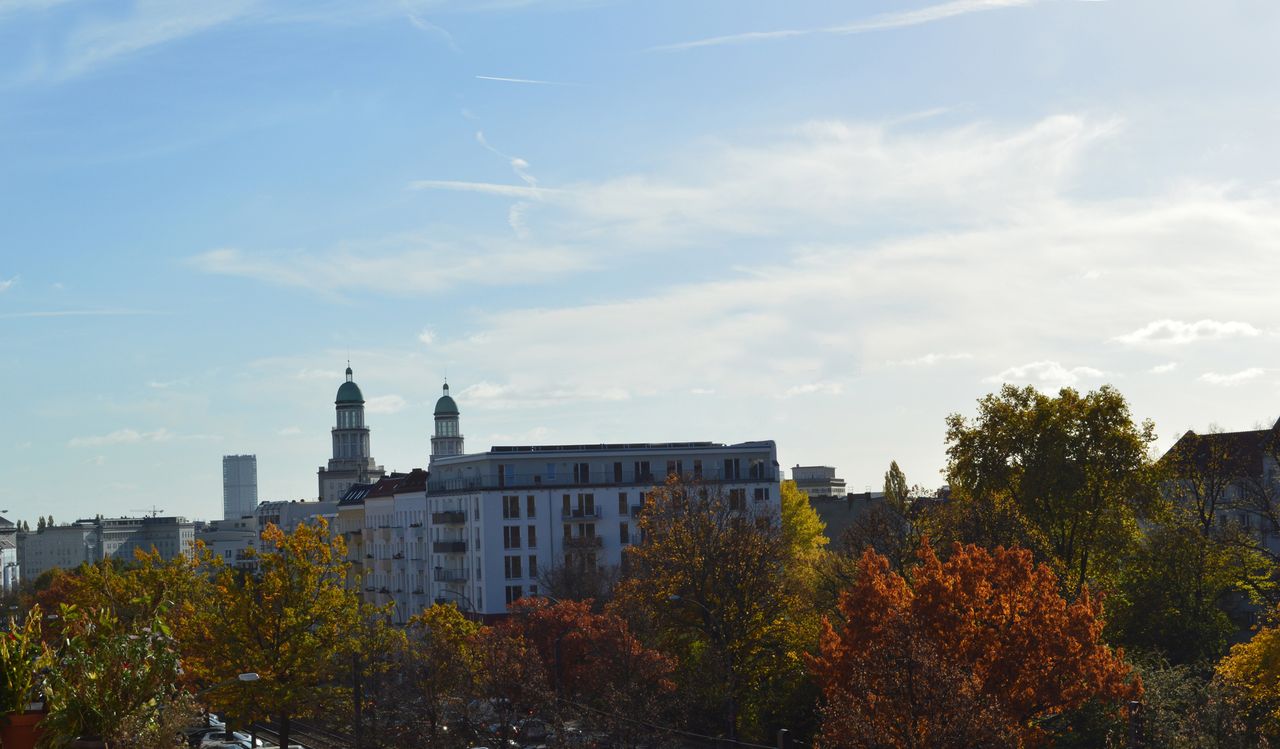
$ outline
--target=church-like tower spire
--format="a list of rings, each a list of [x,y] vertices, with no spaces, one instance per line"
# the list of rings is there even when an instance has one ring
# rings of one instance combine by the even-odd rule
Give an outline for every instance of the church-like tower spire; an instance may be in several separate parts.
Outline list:
[[[345,373],[345,380],[338,389],[335,401],[335,426],[331,429],[332,443],[332,457],[319,472],[319,496],[327,501],[337,499],[353,483],[365,483],[382,478],[384,471],[371,456],[370,443],[370,431],[365,422],[365,400],[359,386],[354,382],[352,370],[348,363]]]
[[[460,415],[457,405],[449,393],[449,387],[447,381],[443,384],[443,395],[437,402],[434,413],[435,430],[431,440],[431,462],[440,457],[464,454],[464,439],[460,429]]]

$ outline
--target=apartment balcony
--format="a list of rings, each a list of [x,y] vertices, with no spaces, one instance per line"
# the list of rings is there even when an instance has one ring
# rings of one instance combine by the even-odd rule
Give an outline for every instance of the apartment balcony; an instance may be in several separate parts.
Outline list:
[[[631,505],[629,509],[630,509],[630,517],[635,518],[639,517],[643,509],[643,505]]]
[[[453,540],[451,541],[434,541],[432,547],[434,553],[451,554],[466,553],[467,545],[465,540]]]
[[[585,535],[581,536],[568,537],[564,539],[564,547],[567,549],[588,549],[601,548],[603,544],[603,537],[594,535]]]
[[[433,572],[433,579],[437,582],[456,582],[466,580],[468,576],[464,569],[454,569],[436,568]]]
[[[651,487],[665,483],[665,476],[652,472],[634,472],[628,468],[620,478],[610,471],[593,471],[588,476],[528,474],[514,474],[431,479],[428,483],[428,493],[433,494],[463,493],[503,489],[520,490],[554,487],[559,488],[577,487],[584,488],[626,486]],[[780,479],[778,470],[772,469],[742,470],[735,472],[728,472],[707,468],[699,476],[686,471],[690,480],[709,485],[728,483],[739,484],[766,483],[776,484]]]
[[[599,520],[601,516],[601,509],[598,507],[590,509],[576,509],[562,510],[561,514],[562,520],[567,521],[575,520],[592,521]]]
[[[466,513],[463,511],[442,511],[432,513],[432,523],[435,525],[459,525],[466,523]]]

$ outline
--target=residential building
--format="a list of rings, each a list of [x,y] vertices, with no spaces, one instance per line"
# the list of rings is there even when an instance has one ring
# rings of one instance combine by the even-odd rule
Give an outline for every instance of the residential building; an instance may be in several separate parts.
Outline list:
[[[255,515],[251,514],[246,517],[210,521],[197,531],[196,536],[214,556],[222,559],[225,564],[244,570],[253,570],[257,568],[257,561],[250,552],[259,550],[259,525]]]
[[[353,484],[374,482],[385,475],[384,469],[377,464],[370,451],[370,431],[365,421],[364,399],[361,390],[353,380],[353,371],[349,365],[345,373],[345,381],[339,387],[335,400],[336,423],[331,431],[332,455],[326,466],[318,469],[318,497],[323,501],[336,503]]]
[[[538,594],[542,573],[558,565],[583,564],[601,567],[620,565],[625,547],[640,540],[635,522],[647,491],[673,474],[715,486],[746,512],[777,515],[780,510],[779,473],[773,441],[736,443],[690,442],[494,447],[484,453],[434,457],[427,489],[432,601],[455,601],[463,610],[486,616],[504,614],[512,600]]]
[[[807,493],[812,501],[821,498],[843,498],[846,493],[846,485],[844,480],[835,476],[836,468],[828,466],[804,466],[796,465],[791,471],[793,480],[796,484],[797,488]]]
[[[318,518],[322,518],[332,526],[336,522],[339,502],[335,499],[331,501],[288,500],[266,501],[259,503],[255,513],[256,520],[259,531],[264,530],[269,523],[275,525],[285,532],[290,533],[303,523],[312,523]]]
[[[229,455],[223,457],[223,519],[240,518],[253,515],[258,501],[256,459],[256,455]]]
[[[17,528],[16,524],[4,517],[0,517],[0,589],[5,595],[16,591],[20,579],[17,555]]]
[[[134,560],[134,550],[158,551],[165,560],[191,552],[194,540],[194,524],[182,517],[149,516],[138,518],[113,518],[83,519],[67,525],[58,525],[31,532],[17,533],[18,563],[23,575],[31,579],[52,568],[74,568],[85,562],[95,562],[105,559],[115,559],[128,562]]]
[[[363,553],[361,586],[364,599],[379,605],[393,603],[392,622],[403,625],[410,617],[431,605],[431,578],[427,505],[427,471],[415,469],[409,473],[384,478],[369,488],[363,497],[364,519],[360,549]]]

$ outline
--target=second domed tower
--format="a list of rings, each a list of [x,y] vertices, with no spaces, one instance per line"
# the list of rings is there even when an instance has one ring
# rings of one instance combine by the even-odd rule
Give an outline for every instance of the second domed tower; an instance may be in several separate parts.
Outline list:
[[[434,412],[434,431],[431,441],[431,451],[430,460],[434,462],[435,458],[464,454],[464,439],[460,429],[460,415],[457,405],[449,393],[449,387],[446,381],[443,386],[443,394],[437,402]]]

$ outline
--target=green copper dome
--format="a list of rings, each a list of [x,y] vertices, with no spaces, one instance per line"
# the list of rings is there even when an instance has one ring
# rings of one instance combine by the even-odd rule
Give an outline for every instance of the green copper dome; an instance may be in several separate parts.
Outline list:
[[[346,381],[339,387],[334,405],[353,404],[362,404],[365,402],[361,391],[352,378],[352,370],[349,366],[346,370]]]
[[[447,416],[458,416],[460,412],[455,402],[449,394],[449,388],[446,382],[443,387],[443,395],[437,402],[434,412],[434,416],[438,417]]]

